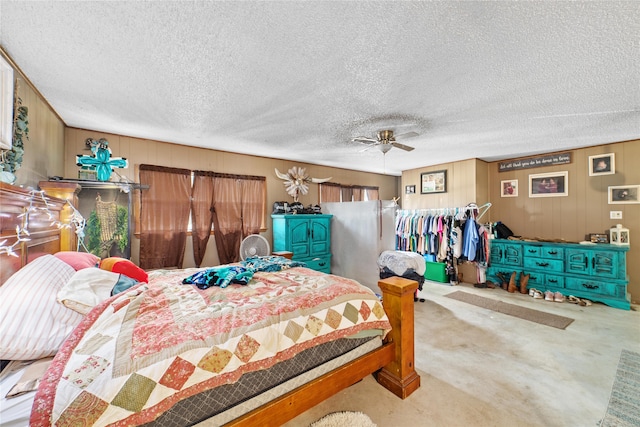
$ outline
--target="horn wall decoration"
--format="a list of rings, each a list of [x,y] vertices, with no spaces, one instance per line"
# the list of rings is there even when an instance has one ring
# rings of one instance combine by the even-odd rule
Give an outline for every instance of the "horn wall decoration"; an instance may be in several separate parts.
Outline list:
[[[280,173],[276,167],[275,172],[278,177],[283,180],[288,194],[293,197],[294,202],[298,202],[300,195],[307,195],[309,188],[308,183],[321,183],[329,181],[332,177],[326,178],[312,178],[307,175],[304,168],[293,166],[286,174]]]

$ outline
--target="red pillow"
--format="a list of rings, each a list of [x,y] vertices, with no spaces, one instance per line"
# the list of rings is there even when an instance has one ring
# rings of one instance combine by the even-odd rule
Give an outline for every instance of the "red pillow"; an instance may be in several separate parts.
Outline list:
[[[54,256],[63,261],[72,267],[77,271],[85,268],[96,267],[100,261],[99,257],[93,254],[84,252],[66,251],[61,251],[54,254]]]
[[[100,263],[100,268],[111,272],[123,274],[140,282],[148,282],[148,274],[142,269],[126,258],[115,257],[104,258]]]

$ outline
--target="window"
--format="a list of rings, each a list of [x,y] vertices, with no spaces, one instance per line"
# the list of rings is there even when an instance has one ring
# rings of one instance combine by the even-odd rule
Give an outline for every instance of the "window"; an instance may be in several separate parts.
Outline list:
[[[1,54],[0,57],[0,138],[0,149],[9,150],[12,148],[13,127],[13,107],[14,85],[14,70],[6,59]]]

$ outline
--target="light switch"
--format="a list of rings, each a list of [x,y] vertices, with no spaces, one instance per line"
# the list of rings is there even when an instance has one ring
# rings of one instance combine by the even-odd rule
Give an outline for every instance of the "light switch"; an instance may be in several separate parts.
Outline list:
[[[610,211],[610,219],[622,219],[622,211]]]

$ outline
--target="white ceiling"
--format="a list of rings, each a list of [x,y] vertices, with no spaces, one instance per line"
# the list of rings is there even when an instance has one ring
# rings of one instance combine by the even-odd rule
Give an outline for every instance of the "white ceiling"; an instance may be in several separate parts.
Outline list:
[[[559,2],[285,1],[199,2],[139,1],[0,1],[0,44],[69,126],[170,142],[365,171],[398,175],[404,170],[471,158],[497,160],[640,138],[640,2]],[[355,136],[373,136],[379,129],[392,129],[397,133],[418,132],[420,136],[399,142],[416,147],[411,153],[394,148],[387,154],[350,141]]]

